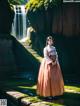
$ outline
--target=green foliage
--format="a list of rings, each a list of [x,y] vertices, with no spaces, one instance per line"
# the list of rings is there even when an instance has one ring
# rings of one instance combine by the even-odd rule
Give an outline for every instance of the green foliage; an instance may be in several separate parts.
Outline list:
[[[26,9],[30,10],[31,11],[32,9],[33,12],[39,10],[43,9],[44,7],[46,9],[50,7],[52,8],[54,6],[59,4],[60,2],[61,4],[61,0],[29,0],[27,4],[26,5]]]
[[[42,8],[44,3],[43,4],[43,0],[28,0],[30,1],[26,4],[26,8],[29,10],[37,11],[35,10]]]
[[[18,5],[25,4],[26,2],[26,0],[8,0],[11,4]]]

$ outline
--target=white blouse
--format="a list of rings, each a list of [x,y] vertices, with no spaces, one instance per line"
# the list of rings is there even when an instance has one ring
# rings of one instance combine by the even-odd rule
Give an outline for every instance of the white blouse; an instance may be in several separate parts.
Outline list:
[[[49,57],[48,54],[51,55],[56,55],[57,58],[56,59],[58,62],[58,55],[55,47],[53,46],[47,45],[44,49],[43,53],[44,55],[44,60],[45,58],[48,62],[49,63],[53,62],[52,61]]]

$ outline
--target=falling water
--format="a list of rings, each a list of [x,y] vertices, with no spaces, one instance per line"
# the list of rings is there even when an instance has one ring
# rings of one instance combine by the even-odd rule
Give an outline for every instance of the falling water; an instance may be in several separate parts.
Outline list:
[[[25,37],[26,37],[27,21],[26,14],[26,10],[24,5],[14,5],[14,13],[15,11],[14,21],[12,25],[12,35],[16,37],[17,39],[21,39]]]

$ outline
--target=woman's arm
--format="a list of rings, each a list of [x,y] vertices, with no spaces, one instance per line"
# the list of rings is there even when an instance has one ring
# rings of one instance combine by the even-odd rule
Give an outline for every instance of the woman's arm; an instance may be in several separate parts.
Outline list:
[[[43,53],[44,55],[44,59],[46,59],[47,63],[48,64],[52,63],[52,61],[49,56],[48,53],[47,48],[45,47]]]
[[[58,54],[56,50],[56,60],[58,63]]]
[[[53,52],[51,56],[50,57],[52,60],[52,64],[55,65],[58,61],[58,56],[55,46],[53,49]]]

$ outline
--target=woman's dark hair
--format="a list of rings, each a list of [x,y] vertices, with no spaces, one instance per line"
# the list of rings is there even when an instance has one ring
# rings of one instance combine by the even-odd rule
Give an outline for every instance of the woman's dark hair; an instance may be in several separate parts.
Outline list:
[[[52,36],[48,36],[46,40],[46,45],[48,45],[48,42],[50,39],[54,41],[53,37]]]

